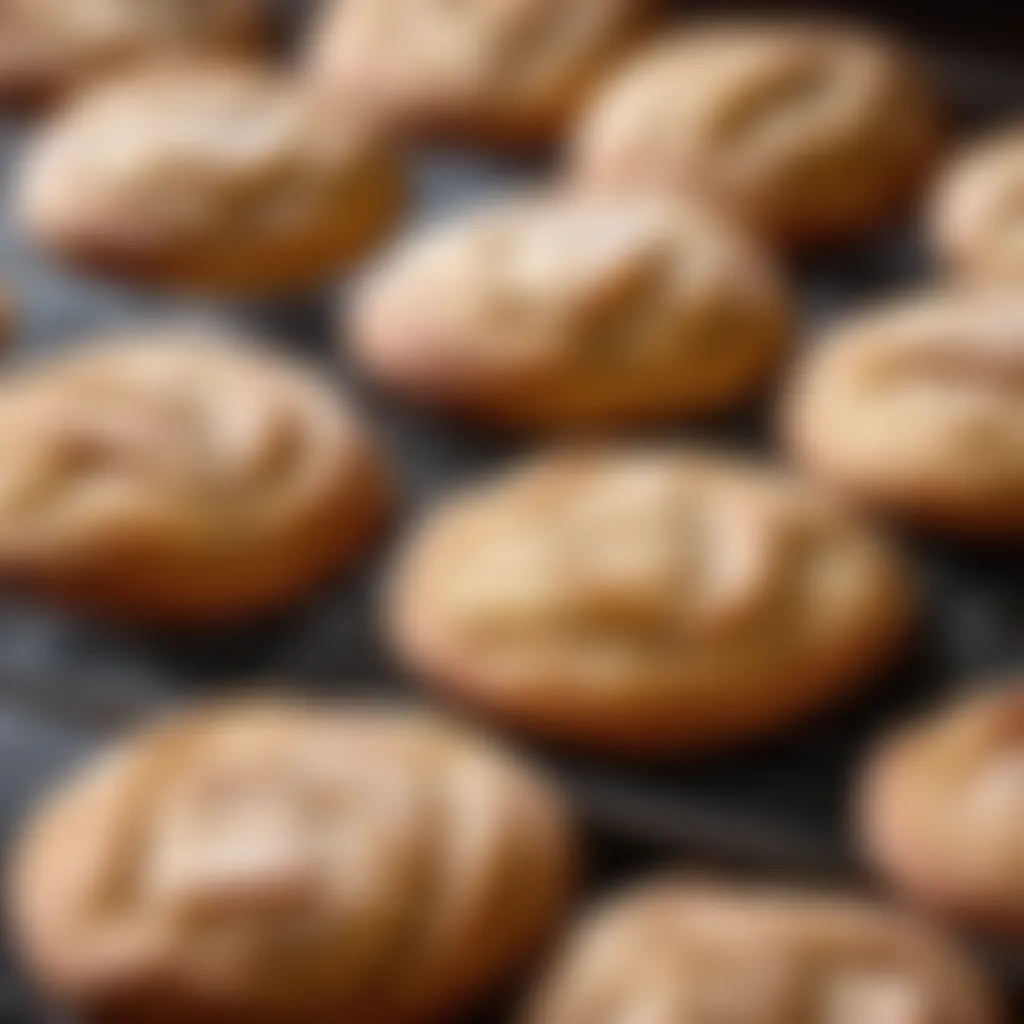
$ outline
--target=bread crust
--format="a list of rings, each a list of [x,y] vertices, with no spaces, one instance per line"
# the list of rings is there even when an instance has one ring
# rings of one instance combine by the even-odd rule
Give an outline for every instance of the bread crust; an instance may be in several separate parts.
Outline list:
[[[571,746],[642,758],[724,746],[777,731],[861,686],[903,638],[912,617],[913,589],[892,551],[811,489],[739,462],[671,449],[653,452],[563,453],[542,458],[498,481],[469,489],[426,521],[399,558],[384,608],[388,635],[407,665],[427,684],[514,728]]]
[[[991,539],[1024,537],[1024,337],[1024,303],[1010,291],[916,295],[854,317],[826,333],[797,370],[783,407],[782,432],[792,456],[808,471],[853,500],[931,530]]]
[[[1024,123],[1019,122],[972,143],[952,158],[933,191],[928,220],[929,232],[934,250],[940,261],[956,279],[971,285],[1005,286],[1011,288],[1024,282],[1024,251],[1019,240],[1021,229],[1020,196],[1024,187]]]
[[[488,0],[463,7],[426,0],[411,8],[388,0],[347,0],[327,5],[312,33],[307,59],[311,77],[341,108],[369,109],[379,122],[402,134],[508,149],[534,149],[556,141],[594,86],[652,23],[661,0]]]
[[[562,914],[574,881],[574,841],[562,801],[537,775],[484,740],[426,714],[362,706],[318,704],[269,697],[187,712],[131,737],[59,788],[26,825],[13,861],[8,890],[21,952],[40,983],[63,1005],[101,1021],[300,1024],[418,1024],[445,1019],[493,989],[540,950]]]
[[[788,341],[793,316],[788,288],[772,259],[741,231],[705,207],[650,197],[584,197],[558,193],[530,196],[477,213],[397,248],[358,290],[345,333],[366,373],[400,395],[465,420],[510,430],[591,429],[713,414],[749,399],[777,367]]]
[[[0,105],[34,109],[52,103],[76,89],[138,65],[191,55],[256,56],[265,49],[270,19],[268,0],[116,0],[80,0],[70,5],[63,0],[6,0],[0,15]]]
[[[95,273],[185,292],[240,294],[288,293],[315,286],[363,255],[389,229],[403,203],[404,179],[395,156],[373,131],[351,119],[344,123],[304,86],[252,64],[221,61],[170,65],[136,72],[91,90],[61,111],[30,148],[18,181],[18,208],[26,229],[47,251],[72,264]]]
[[[840,1020],[886,1022],[941,1019],[960,1024],[994,1024],[1004,1018],[993,992],[975,965],[937,933],[904,914],[861,899],[702,881],[680,874],[641,883],[598,908],[572,935],[524,1018],[524,1024],[587,1024],[599,1010],[610,1019],[629,1019],[630,1013],[654,1024],[719,1017],[738,1023]]]
[[[1019,737],[1024,715],[1024,683],[1011,678],[942,708],[884,738],[863,769],[857,800],[858,837],[866,859],[894,888],[928,910],[1014,942],[1024,935],[1024,904],[1021,900],[1014,831],[1019,825],[1020,775],[1014,773],[1019,762]]]
[[[838,22],[812,21],[710,22],[658,43],[630,63],[599,92],[583,118],[572,150],[575,175],[584,184],[604,189],[664,189],[673,193],[697,191],[716,201],[775,244],[796,249],[833,245],[867,233],[900,211],[919,190],[938,153],[944,133],[934,90],[912,56],[888,41]]]
[[[377,449],[351,411],[320,383],[267,351],[244,348],[234,336],[191,328],[151,330],[110,338],[10,379],[0,393],[6,483],[0,496],[0,576],[10,585],[96,615],[153,626],[196,627],[274,611],[356,560],[377,532],[390,505],[390,483]]]

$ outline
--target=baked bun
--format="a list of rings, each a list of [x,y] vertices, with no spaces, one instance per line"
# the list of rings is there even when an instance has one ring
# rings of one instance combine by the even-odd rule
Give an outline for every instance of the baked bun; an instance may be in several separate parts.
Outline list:
[[[910,199],[932,164],[940,134],[936,100],[931,86],[910,55],[883,39],[839,25],[811,22],[739,23],[713,24],[685,30],[672,40],[659,43],[630,63],[599,92],[583,121],[575,146],[575,173],[586,183],[604,188],[662,188],[674,193],[697,190],[715,199],[772,241],[788,246],[835,244],[872,230]]]
[[[522,428],[596,427],[718,411],[749,397],[775,367],[788,340],[791,318],[789,292],[772,262],[757,246],[707,208],[650,197],[582,197],[560,194],[527,199],[477,213],[399,248],[373,276],[356,299],[350,334],[358,358],[370,374],[404,396],[493,425]]]
[[[953,274],[970,282],[1020,287],[1024,282],[1024,122],[975,142],[954,158],[942,176],[935,191],[931,215],[931,235],[938,258]]]
[[[564,808],[543,781],[478,738],[418,713],[270,700],[197,711],[144,731],[81,772],[49,799],[28,824],[14,858],[10,896],[20,948],[38,980],[59,1002],[91,1020],[367,1024],[408,1024],[447,1019],[534,955],[561,914],[570,887],[572,844]]]
[[[1024,296],[1007,292],[916,296],[856,316],[827,331],[797,373],[784,413],[784,428],[791,450],[804,467],[848,496],[905,519],[934,528],[978,536],[1024,537]]]
[[[678,449],[556,452],[496,481],[471,488],[443,507],[416,533],[399,565],[388,603],[390,636],[410,667],[429,683],[515,726],[570,744],[644,757],[713,746],[778,730],[863,683],[906,631],[911,602],[906,574],[885,544],[809,486],[737,460]]]
[[[327,4],[314,30],[308,57],[312,78],[344,109],[368,110],[383,123],[399,131],[419,135],[440,135],[469,142],[511,147],[552,142],[565,127],[600,76],[632,44],[648,21],[658,0],[484,0],[456,4],[439,0],[343,0]]]
[[[1024,680],[1017,679],[990,693],[976,695],[940,709],[883,741],[866,770],[859,800],[862,844],[870,862],[899,889],[933,910],[971,924],[1001,932],[1018,942],[1024,935],[1024,896],[1021,884],[1021,851],[1024,846],[1024,824],[1020,811],[1024,798]]]
[[[699,1024],[721,1021],[738,1024],[994,1024],[1002,1018],[979,971],[939,935],[898,912],[851,898],[707,885],[682,877],[647,884],[614,900],[582,925],[555,966],[533,1009],[525,1018],[527,1024]]]
[[[29,149],[19,184],[18,201],[27,232],[47,251],[75,266],[134,282],[187,291],[241,293],[285,292],[316,285],[364,254],[392,223],[400,206],[400,173],[396,160],[370,129],[340,117],[302,85],[268,70],[239,63],[178,64],[140,71],[91,90],[58,113]]]
[[[59,97],[77,87],[135,65],[193,55],[253,54],[262,48],[269,29],[271,0],[4,0],[0,6],[0,104],[35,104]]]
[[[365,550],[387,507],[388,486],[377,450],[356,418],[325,385],[269,352],[247,347],[210,329],[168,327],[111,338],[7,379],[0,391],[0,577],[8,583],[98,614],[157,625],[201,625],[278,608],[330,576]]]

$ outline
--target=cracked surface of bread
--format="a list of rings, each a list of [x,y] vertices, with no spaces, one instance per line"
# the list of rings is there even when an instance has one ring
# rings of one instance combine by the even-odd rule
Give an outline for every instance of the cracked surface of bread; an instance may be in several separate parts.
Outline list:
[[[827,245],[870,231],[910,199],[931,166],[941,131],[933,91],[911,56],[880,38],[836,24],[783,22],[767,23],[714,23],[684,30],[676,38],[656,43],[611,78],[584,115],[574,147],[575,174],[583,183],[602,188],[664,189],[684,193],[696,190],[716,200],[770,240],[786,245]]]
[[[1024,683],[1018,678],[941,708],[883,741],[863,774],[859,800],[860,836],[865,853],[881,874],[899,890],[935,911],[1014,939],[1024,935],[1024,890],[1021,871],[1024,842],[1021,809],[1024,804]]]
[[[477,213],[399,246],[358,293],[349,333],[358,358],[372,376],[412,399],[495,425],[525,428],[590,427],[714,412],[743,401],[768,380],[789,339],[792,301],[779,271],[758,245],[706,207],[649,197],[590,197],[556,194],[525,198]]]
[[[508,723],[564,743],[643,756],[723,744],[777,730],[859,685],[903,636],[913,602],[901,564],[883,542],[810,487],[783,476],[719,456],[653,448],[554,453],[465,492],[442,506],[411,539],[394,575],[387,605],[390,634],[397,649],[426,682]]]
[[[361,554],[385,513],[388,488],[377,450],[352,412],[321,382],[268,351],[244,347],[235,337],[191,328],[164,329],[106,339],[7,379],[0,392],[0,575],[13,584],[103,614],[168,624],[197,624],[269,610],[307,590]]]
[[[567,902],[573,870],[572,839],[562,802],[543,780],[486,741],[424,713],[311,703],[271,697],[184,713],[124,741],[57,790],[25,827],[9,888],[25,958],[48,989],[73,1010],[115,1020],[347,1024],[415,1024],[443,1019],[505,978],[543,945]]]
[[[900,912],[853,898],[710,884],[679,876],[645,884],[616,898],[585,920],[554,967],[525,1021],[535,1024],[699,1024],[727,1021],[733,1024],[993,1024],[1002,1020],[994,995],[977,968],[960,950],[923,924]]]
[[[270,22],[268,0],[57,0],[0,0],[0,101],[32,103],[58,97],[71,89],[134,64],[191,54],[254,53],[261,48]]]
[[[970,145],[953,159],[940,179],[933,198],[930,227],[934,246],[939,257],[956,276],[972,283],[1018,286],[1024,283],[1024,123],[1018,123]]]
[[[467,141],[503,145],[548,143],[564,128],[599,77],[633,42],[651,18],[657,0],[476,0],[468,4],[446,0],[346,0],[328,6],[314,33],[309,58],[312,74],[343,105],[355,103],[375,111],[384,122],[414,134],[439,134]]]
[[[937,529],[981,535],[1024,536],[1024,301],[1010,291],[976,293],[934,294],[913,297],[858,315],[828,331],[797,371],[784,411],[784,430],[793,453],[806,468],[851,497],[898,516]]]
[[[17,198],[24,227],[44,249],[75,266],[139,283],[197,292],[256,293],[296,290],[317,284],[364,254],[391,225],[402,203],[402,175],[396,158],[370,130],[337,116],[305,87],[274,72],[239,62],[198,62],[141,70],[92,89],[61,110],[31,145],[21,169]]]

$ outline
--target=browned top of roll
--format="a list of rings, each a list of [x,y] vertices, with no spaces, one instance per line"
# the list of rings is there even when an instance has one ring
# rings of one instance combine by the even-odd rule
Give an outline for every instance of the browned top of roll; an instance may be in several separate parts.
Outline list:
[[[368,1022],[432,1020],[471,997],[530,953],[561,909],[568,885],[568,835],[560,804],[539,780],[479,740],[421,714],[267,701],[190,713],[122,744],[58,791],[31,823],[20,847],[12,890],[24,948],[41,979],[78,1010],[167,1015],[167,1019]]]
[[[718,888],[683,879],[650,884],[619,899],[584,924],[553,971],[528,1021],[543,1024],[706,1024],[719,1021],[741,1024],[991,1024],[998,1020],[992,997],[977,970],[936,934],[894,911],[849,899],[782,892]]]

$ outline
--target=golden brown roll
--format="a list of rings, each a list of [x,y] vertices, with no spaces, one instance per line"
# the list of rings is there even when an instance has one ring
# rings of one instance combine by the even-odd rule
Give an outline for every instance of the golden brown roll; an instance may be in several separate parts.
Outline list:
[[[336,98],[341,108],[367,109],[398,130],[508,146],[551,142],[574,114],[586,94],[609,65],[627,49],[650,19],[658,0],[480,0],[456,4],[439,0],[343,0],[329,4],[315,27],[308,57],[312,76]]]
[[[4,0],[0,5],[0,103],[33,103],[60,95],[73,87],[131,65],[188,54],[241,53],[259,48],[268,27],[271,0]]]
[[[791,450],[806,468],[852,497],[899,516],[935,528],[980,535],[1024,536],[1024,297],[1008,292],[917,296],[859,315],[827,332],[798,373],[784,412],[784,428]]]
[[[445,505],[415,534],[393,580],[387,609],[390,636],[410,667],[429,683],[515,726],[567,743],[643,757],[713,746],[777,730],[860,685],[906,631],[911,603],[907,578],[887,546],[816,491],[794,480],[727,458],[672,448],[555,453],[488,484],[477,485]]]
[[[197,291],[259,293],[291,290],[317,284],[364,253],[390,225],[400,205],[400,173],[394,158],[368,130],[342,118],[300,85],[267,70],[228,62],[178,65],[141,71],[91,90],[57,115],[31,147],[20,178],[18,200],[27,230],[46,250],[84,269],[160,286]]]
[[[626,66],[598,95],[583,121],[575,146],[575,171],[584,182],[601,187],[701,191],[720,202],[770,239],[786,245],[829,244],[869,231],[894,212],[920,184],[936,150],[940,127],[932,90],[912,58],[896,46],[861,31],[826,23],[777,22],[773,23],[714,23],[681,32],[676,38],[660,42]]]
[[[974,696],[937,710],[885,740],[870,761],[860,789],[860,830],[863,849],[876,868],[899,889],[932,909],[973,924],[998,931],[1019,940],[1024,936],[1024,822],[1020,813],[1024,800],[1024,681],[1016,678],[995,691]]]
[[[387,506],[385,476],[377,451],[354,416],[325,385],[279,359],[199,328],[152,330],[112,339],[6,380],[0,390],[0,579],[103,615],[155,623],[196,624],[253,614],[285,604],[363,553]]]
[[[974,965],[939,935],[898,912],[852,898],[710,885],[682,877],[647,884],[616,899],[583,924],[555,965],[526,1021],[530,1024],[738,1024],[993,1024],[1002,1019],[991,991]]]
[[[405,244],[373,275],[357,299],[349,335],[366,370],[403,395],[492,424],[537,428],[599,426],[715,411],[749,397],[777,363],[788,338],[791,314],[788,290],[765,253],[709,210],[650,197],[584,198],[561,194],[532,197],[469,216]]]
[[[941,261],[957,275],[973,282],[996,283],[1012,287],[1024,284],[1024,124],[1020,123],[980,140],[955,157],[941,178],[935,193],[931,215],[931,232],[934,246]]]
[[[564,809],[556,796],[524,767],[469,734],[415,712],[263,701],[194,712],[142,732],[78,774],[48,800],[27,825],[13,862],[9,892],[20,950],[38,980],[59,1002],[93,1020],[240,1022],[267,1024],[408,1024],[445,1019],[516,969],[547,939],[571,888],[573,846]]]

